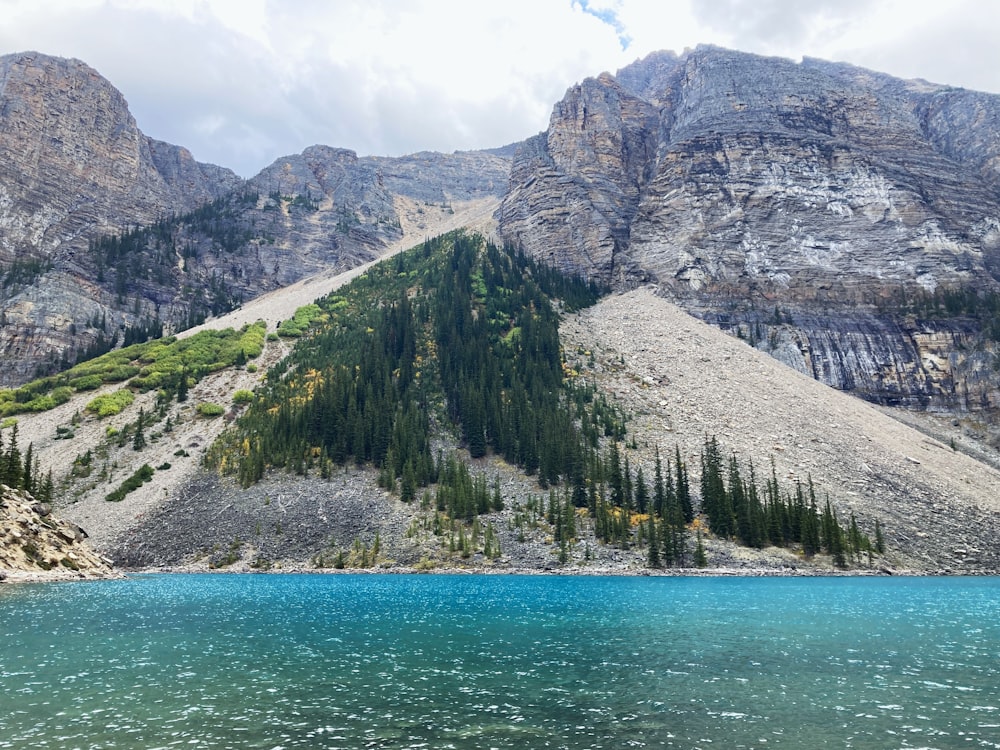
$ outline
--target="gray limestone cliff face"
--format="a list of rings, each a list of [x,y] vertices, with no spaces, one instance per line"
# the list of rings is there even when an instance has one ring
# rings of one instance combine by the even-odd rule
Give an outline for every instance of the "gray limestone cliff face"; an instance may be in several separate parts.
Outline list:
[[[353,151],[323,146],[312,146],[302,153],[279,158],[249,181],[248,186],[259,192],[258,202],[246,212],[245,220],[266,228],[267,241],[249,243],[244,254],[245,296],[252,297],[322,270],[347,269],[375,258],[390,244],[401,236],[392,195],[384,186],[377,172],[362,164]]]
[[[153,220],[167,213],[188,211],[233,189],[242,182],[231,170],[197,163],[185,149],[149,139],[138,129],[120,92],[85,63],[33,53],[0,56],[0,317],[0,385],[25,381],[41,362],[51,360],[73,346],[75,327],[111,305],[110,295],[94,284],[85,251],[92,236]]]
[[[147,138],[139,131],[122,94],[90,67],[81,62],[31,53],[0,56],[0,260],[7,262],[29,256],[48,257],[67,246],[78,248],[93,228],[110,229],[154,220],[165,211],[187,211],[232,189],[242,181],[231,171],[195,162],[186,150]]]
[[[502,195],[506,190],[509,178],[512,155],[508,155],[501,149],[490,151],[459,151],[449,154],[434,152],[421,152],[400,157],[362,157],[360,162],[379,174],[385,188],[394,194],[429,203],[440,204]]]
[[[655,159],[658,130],[657,107],[631,94],[607,74],[572,88],[554,110],[549,131],[527,141],[514,159],[509,191],[497,216],[505,237],[527,248],[534,256],[568,273],[581,272],[607,280],[618,276],[621,249],[627,245],[630,226]]]
[[[960,324],[906,320],[902,310],[888,312],[899,295],[947,289],[996,290],[1000,247],[1000,97],[898,79],[846,65],[809,60],[798,63],[705,47],[679,56],[659,52],[612,75],[604,74],[571,89],[554,109],[549,128],[516,156],[509,191],[497,215],[502,235],[557,266],[622,288],[651,283],[698,315],[733,330],[764,329],[765,340],[783,331],[766,323],[775,307],[780,305],[799,345],[785,348],[782,359],[828,383],[878,401],[946,409],[993,402],[979,362],[928,346],[943,339],[970,343],[975,336]]]

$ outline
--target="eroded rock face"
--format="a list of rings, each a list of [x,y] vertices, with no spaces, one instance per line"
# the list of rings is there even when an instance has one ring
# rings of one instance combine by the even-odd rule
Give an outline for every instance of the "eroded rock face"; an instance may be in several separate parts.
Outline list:
[[[503,195],[507,187],[514,147],[476,151],[459,151],[449,154],[434,152],[422,152],[400,157],[362,157],[359,162],[380,174],[382,185],[392,193],[425,202],[440,204]]]
[[[0,229],[0,258],[5,263],[29,257],[50,258],[58,251],[79,247],[94,228],[107,229],[152,221],[166,210],[186,211],[230,190],[241,181],[229,170],[197,163],[185,149],[146,138],[137,127],[120,92],[85,63],[33,53],[0,56]]]
[[[901,80],[857,68],[807,59],[800,64],[707,47],[683,54],[656,53],[612,75],[604,74],[574,87],[554,109],[548,130],[530,141],[515,158],[510,189],[497,215],[502,235],[557,266],[623,288],[650,282],[700,316],[730,328],[759,328],[787,362],[832,384],[878,401],[943,408],[991,402],[981,362],[947,347],[976,338],[962,323],[908,319],[899,297],[948,288],[995,290],[1000,233],[1000,97]],[[766,325],[776,305],[783,309],[782,325]]]

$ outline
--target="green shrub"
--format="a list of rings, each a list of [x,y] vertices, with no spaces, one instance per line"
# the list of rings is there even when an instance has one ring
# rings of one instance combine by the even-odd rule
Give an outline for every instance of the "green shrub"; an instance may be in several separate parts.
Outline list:
[[[223,406],[210,402],[202,402],[195,408],[200,415],[207,417],[216,417],[222,415],[225,411]]]
[[[99,396],[94,399],[87,405],[86,410],[97,415],[100,418],[116,415],[133,403],[134,397],[132,392],[124,388],[112,393]]]
[[[133,365],[120,365],[111,368],[103,373],[101,377],[106,382],[121,382],[133,377],[139,373],[140,368]]]
[[[35,398],[23,405],[21,411],[26,412],[43,412],[55,408],[58,404],[52,396],[41,396]]]
[[[282,337],[291,337],[293,338],[302,336],[314,321],[321,319],[324,315],[322,310],[315,302],[297,309],[292,319],[287,321],[283,321],[278,327],[277,334]]]
[[[60,405],[66,403],[72,399],[73,395],[73,389],[67,386],[56,387],[50,395],[57,405]]]
[[[234,404],[244,404],[249,403],[254,400],[254,395],[252,391],[245,389],[239,389],[233,393],[232,400]]]
[[[84,391],[94,390],[98,388],[104,383],[100,375],[92,374],[74,378],[69,381],[69,386],[79,392]]]
[[[119,488],[108,494],[105,499],[110,502],[119,502],[128,494],[152,479],[154,471],[152,467],[148,464],[144,464],[118,487]]]

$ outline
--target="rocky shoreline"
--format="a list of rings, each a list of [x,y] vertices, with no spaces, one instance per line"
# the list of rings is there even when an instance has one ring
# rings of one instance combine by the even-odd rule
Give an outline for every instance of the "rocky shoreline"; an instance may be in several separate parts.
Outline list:
[[[994,572],[956,574],[950,571],[930,571],[881,568],[845,570],[810,568],[768,568],[724,567],[651,569],[634,567],[580,566],[541,569],[505,566],[481,567],[439,567],[428,569],[412,566],[388,565],[371,568],[313,568],[297,565],[260,570],[246,565],[239,565],[217,570],[206,565],[180,565],[139,568],[115,569],[101,573],[89,573],[66,571],[0,571],[0,584],[43,583],[124,579],[134,575],[194,575],[201,574],[238,576],[247,575],[439,575],[511,576],[652,577],[801,578],[899,577],[996,576]]]
[[[76,580],[108,577],[116,575],[110,562],[93,551],[86,542],[87,533],[75,523],[55,517],[49,504],[36,501],[29,493],[0,484],[0,581]]]

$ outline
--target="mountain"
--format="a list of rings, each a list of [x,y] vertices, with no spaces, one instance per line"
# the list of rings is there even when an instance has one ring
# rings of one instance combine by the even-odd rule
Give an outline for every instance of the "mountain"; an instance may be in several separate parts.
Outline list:
[[[701,463],[708,436],[717,437],[728,501],[746,509],[748,497],[815,498],[820,509],[829,501],[843,528],[858,527],[871,543],[881,527],[886,553],[849,555],[852,570],[982,573],[998,570],[1000,473],[974,438],[947,420],[910,427],[860,400],[826,387],[686,313],[646,288],[610,295],[573,313],[574,288],[516,256],[487,248],[481,239],[453,235],[420,244],[404,256],[388,259],[303,311],[266,340],[251,326],[243,332],[206,330],[184,339],[151,342],[110,354],[86,366],[95,374],[136,362],[128,383],[105,382],[45,411],[17,415],[18,440],[55,479],[57,513],[87,529],[95,548],[121,565],[304,569],[332,566],[402,568],[466,567],[482,570],[638,571],[649,565],[648,517],[640,512],[639,484],[655,499],[657,452],[678,498],[678,465],[686,464],[694,505],[707,513],[682,529],[664,517],[655,520],[656,530],[674,528],[671,542],[684,545],[683,565],[693,566],[699,528],[710,567],[807,573],[832,570],[832,554],[804,555],[798,543],[734,545],[743,533],[786,534],[774,514],[749,514],[749,529],[715,532]],[[177,388],[176,372],[188,372],[183,400]],[[12,444],[11,427],[0,427],[5,445]],[[446,343],[461,330],[462,346]]]
[[[661,561],[732,568],[816,572],[842,566],[873,571],[997,572],[999,460],[987,440],[994,409],[1000,298],[996,277],[996,98],[811,60],[798,64],[709,48],[678,55],[663,53],[573,87],[555,108],[548,132],[504,149],[387,159],[324,146],[281,158],[253,178],[146,221],[82,230],[51,261],[11,260],[4,270],[5,331],[31,300],[56,362],[20,317],[21,347],[5,359],[1,376],[22,384],[38,366],[61,371],[0,393],[0,439],[29,447],[35,476],[52,469],[56,513],[88,530],[93,547],[124,565],[256,568],[377,567],[630,571],[651,565],[655,538]],[[590,307],[574,299],[580,282],[554,278],[553,267],[615,289]],[[45,291],[60,274],[90,306],[75,310]],[[493,208],[506,248],[466,232],[426,239],[471,223],[491,236]],[[673,481],[669,504],[650,504],[659,463]],[[906,412],[867,405],[816,380],[879,402],[925,409]]]
[[[509,191],[497,215],[500,234],[539,259],[623,289],[650,284],[694,314],[735,333],[805,374],[878,403],[991,416],[996,415],[995,325],[1000,249],[1000,97],[916,81],[904,81],[852,66],[807,59],[799,63],[707,47],[681,54],[655,53],[611,75],[606,73],[573,86],[554,108],[548,130],[528,140],[515,159]]]
[[[511,149],[447,154],[422,153],[400,158],[359,157],[351,151],[318,145],[279,159],[246,182],[224,168],[197,163],[185,149],[148,138],[139,131],[120,92],[83,62],[26,53],[0,58],[0,355],[4,360],[0,385],[18,385],[113,346],[188,326],[309,275],[350,268],[380,256],[431,213],[455,212],[482,200],[497,200],[507,184]]]
[[[73,349],[76,328],[83,329],[90,318],[100,318],[108,304],[108,295],[90,274],[86,251],[90,237],[153,221],[166,214],[189,211],[230,191],[242,182],[231,170],[196,162],[186,149],[147,138],[138,128],[121,93],[85,63],[28,52],[0,57],[0,355],[5,362],[0,381],[6,384],[27,380],[38,365]]]

